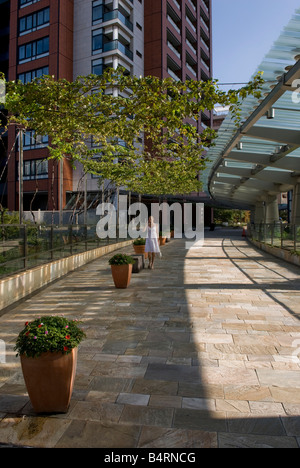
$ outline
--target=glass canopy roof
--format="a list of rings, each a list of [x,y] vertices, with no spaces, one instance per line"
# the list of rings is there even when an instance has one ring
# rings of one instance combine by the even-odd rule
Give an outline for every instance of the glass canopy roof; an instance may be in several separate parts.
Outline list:
[[[241,108],[241,125],[238,130],[229,113],[225,118],[218,132],[218,137],[215,141],[215,145],[209,149],[207,156],[209,161],[205,170],[201,176],[204,191],[208,193],[218,204],[229,207],[251,209],[257,202],[262,200],[270,194],[276,194],[290,190],[300,181],[300,7],[296,12],[253,75],[251,79],[255,76],[258,71],[262,71],[265,82],[262,88],[262,97],[258,99],[251,96],[245,99]]]

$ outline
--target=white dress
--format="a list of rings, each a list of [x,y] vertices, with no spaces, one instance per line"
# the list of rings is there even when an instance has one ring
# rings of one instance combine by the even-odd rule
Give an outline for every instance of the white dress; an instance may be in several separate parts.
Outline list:
[[[145,248],[145,252],[160,253],[160,249],[158,240],[156,227],[155,225],[151,227],[148,226],[148,235],[146,239]]]

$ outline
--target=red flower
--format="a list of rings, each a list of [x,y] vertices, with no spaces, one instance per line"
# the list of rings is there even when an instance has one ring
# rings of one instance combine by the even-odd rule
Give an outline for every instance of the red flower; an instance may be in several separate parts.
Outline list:
[[[28,332],[24,335],[29,336],[30,332]]]
[[[68,351],[68,347],[66,346],[64,346],[64,351]]]
[[[28,326],[29,322],[27,322],[29,321],[25,322],[25,326]]]
[[[66,335],[65,337],[68,341],[70,339],[70,335]]]
[[[37,326],[39,327],[37,328],[41,328],[42,326],[42,324],[41,324]]]

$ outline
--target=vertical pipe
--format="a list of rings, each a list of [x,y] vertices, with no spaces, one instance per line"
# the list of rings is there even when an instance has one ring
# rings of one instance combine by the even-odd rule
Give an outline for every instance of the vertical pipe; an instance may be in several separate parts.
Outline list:
[[[23,129],[20,129],[19,132],[19,224],[21,225],[23,222]]]

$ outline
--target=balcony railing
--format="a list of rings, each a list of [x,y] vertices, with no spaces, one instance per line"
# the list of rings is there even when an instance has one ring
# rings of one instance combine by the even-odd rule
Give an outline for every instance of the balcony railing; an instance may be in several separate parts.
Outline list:
[[[191,65],[187,62],[186,61],[186,66],[193,74],[197,76],[197,73],[194,69],[192,65]]]
[[[173,26],[178,33],[180,34],[181,32],[180,28],[178,26],[175,22],[171,17],[169,14],[167,17],[169,21]]]
[[[108,52],[114,50],[118,50],[128,57],[131,60],[133,60],[133,54],[131,50],[130,52],[130,49],[119,41],[117,40],[113,40],[113,41],[105,43],[103,46],[103,52]]]
[[[208,26],[202,17],[201,18],[201,27],[202,25],[204,29],[209,35],[209,28]]]
[[[194,11],[196,12],[196,7],[192,1],[190,0],[188,0],[189,4]]]
[[[174,71],[169,68],[167,70],[169,75],[176,81],[180,81],[180,79],[176,74]]]
[[[103,22],[109,21],[115,19],[119,19],[126,27],[132,31],[133,31],[133,25],[131,21],[127,18],[118,10],[114,10],[104,14]]]
[[[116,239],[100,239],[97,235],[95,225],[74,225],[60,226],[52,225],[48,226],[42,225],[41,226],[29,224],[27,225],[0,225],[0,278],[18,273],[38,266],[47,263],[77,254],[85,252],[110,244],[116,243],[128,239],[120,238],[118,234]]]
[[[187,39],[186,38],[186,43],[188,44],[190,48],[193,52],[193,53],[197,55],[197,51],[193,44]]]
[[[196,27],[192,22],[188,16],[186,16],[186,20],[191,27],[194,32],[198,31],[197,30]]]
[[[248,224],[248,235],[254,240],[276,247],[294,252],[300,252],[300,226],[298,225],[279,222],[275,222],[270,224]]]
[[[181,54],[173,45],[169,40],[168,42],[168,46],[175,54],[180,60],[181,58]]]

